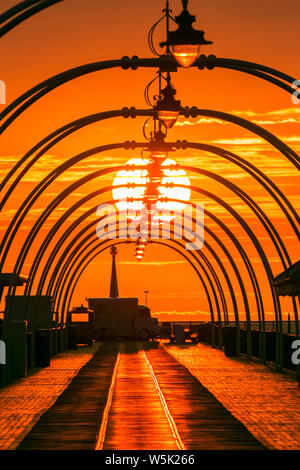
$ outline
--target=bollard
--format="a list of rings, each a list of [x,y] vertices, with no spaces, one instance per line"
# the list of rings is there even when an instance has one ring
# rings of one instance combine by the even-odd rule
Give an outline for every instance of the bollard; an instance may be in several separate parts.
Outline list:
[[[224,336],[223,334],[224,344],[224,352],[227,358],[228,357],[236,357],[238,356],[237,351],[237,338],[236,327],[230,327],[226,326],[223,330]]]
[[[27,330],[27,322],[23,320],[12,320],[10,329],[11,335],[10,341],[11,341],[10,369],[10,375],[9,380],[14,380],[18,379],[27,375],[27,346],[26,342]]]
[[[184,332],[184,327],[181,325],[175,325],[175,340],[177,344],[183,344],[185,343]]]
[[[77,326],[73,325],[69,325],[67,329],[68,333],[68,349],[72,350],[76,350],[77,348]]]
[[[46,367],[50,366],[50,329],[39,329],[35,331],[35,363],[37,367]]]

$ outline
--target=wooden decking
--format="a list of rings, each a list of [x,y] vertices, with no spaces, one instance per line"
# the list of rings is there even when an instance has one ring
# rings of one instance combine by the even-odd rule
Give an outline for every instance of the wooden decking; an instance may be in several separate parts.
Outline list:
[[[95,440],[101,424],[102,416],[106,403],[108,392],[115,363],[119,348],[119,344],[103,344],[92,358],[79,372],[68,387],[60,396],[52,407],[42,415],[40,419],[19,446],[18,449],[25,450],[56,450],[60,449],[67,450],[89,450],[95,448]]]
[[[120,344],[104,344],[90,361],[82,369],[52,407],[45,413],[20,445],[19,449],[107,449],[122,450],[155,449],[159,450],[172,449],[251,449],[255,450],[264,448],[239,421],[230,414],[223,406],[184,366],[180,364],[166,351],[155,343],[141,344],[132,342]]]

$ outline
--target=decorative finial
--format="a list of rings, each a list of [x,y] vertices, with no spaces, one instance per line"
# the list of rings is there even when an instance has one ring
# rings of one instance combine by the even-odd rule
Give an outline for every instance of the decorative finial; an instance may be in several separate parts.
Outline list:
[[[111,248],[110,252],[114,258],[118,253],[118,251],[116,247],[116,246],[113,245]]]
[[[186,10],[187,10],[188,0],[182,0],[183,9]]]

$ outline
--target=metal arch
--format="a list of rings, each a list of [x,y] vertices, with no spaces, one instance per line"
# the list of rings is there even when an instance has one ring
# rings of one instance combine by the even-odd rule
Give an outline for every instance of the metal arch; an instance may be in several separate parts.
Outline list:
[[[281,318],[280,303],[276,304],[277,299],[278,298],[274,297],[273,286],[270,277],[270,273],[271,271],[269,267],[269,272],[266,268],[266,258],[262,259],[262,255],[264,255],[263,251],[261,251],[260,254],[261,258],[265,266],[269,281],[273,298],[274,306],[275,310],[275,314],[277,321],[277,326],[278,324],[278,313],[279,315],[280,320]],[[249,310],[247,307],[247,300],[245,295],[243,295],[246,308],[248,322],[250,325],[250,315]],[[249,332],[248,344],[250,348],[250,330],[248,330]],[[239,277],[239,273],[236,269],[235,273],[236,272],[237,277]],[[279,326],[280,330],[282,327],[281,323],[280,322]],[[241,280],[239,280],[241,288],[242,290]],[[260,247],[261,246],[256,244],[256,248]],[[230,258],[230,254],[228,252],[228,256],[229,255]],[[249,230],[248,233],[249,235]],[[271,275],[272,277],[272,272]]]
[[[108,188],[103,188],[92,193],[73,205],[56,223],[52,228],[39,250],[33,263],[29,276],[29,281],[26,287],[25,293],[30,292],[38,266],[42,257],[56,232],[66,218],[85,202],[94,197],[104,192]],[[256,300],[259,318],[261,313],[264,320],[262,300],[260,291],[254,270],[244,250],[232,232],[215,216],[210,211],[206,211],[206,214],[216,222],[227,234],[238,250],[244,262],[253,286]],[[41,277],[38,289],[38,294],[41,294],[45,278],[48,274],[51,264],[59,249],[73,230],[87,217],[93,214],[98,206],[89,210],[72,223],[58,243],[59,248],[55,248],[52,252]],[[61,257],[61,261],[63,260],[69,251],[70,246],[66,249]],[[52,286],[50,281],[50,290]],[[95,220],[91,225],[96,223]]]
[[[238,270],[237,272],[236,270],[237,276],[239,276]],[[74,186],[73,185],[73,187],[74,187]],[[275,306],[275,308],[276,308],[276,307]]]
[[[79,161],[78,156],[76,156],[67,161],[68,165],[65,163],[59,166],[43,179],[26,198],[18,209],[3,237],[0,247],[0,254],[3,250],[3,254],[0,261],[0,272],[3,268],[5,260],[14,238],[17,231],[25,217],[34,203],[42,193],[63,171]],[[96,153],[100,153],[109,150],[120,148],[125,148],[126,144],[113,144],[102,146],[95,148],[91,151],[87,151],[80,154],[81,160]],[[106,168],[99,171],[98,177],[106,173]],[[84,185],[84,179],[90,180],[86,177],[80,180]]]
[[[188,144],[192,148],[198,148],[206,151],[213,152],[231,161],[234,159],[234,162],[258,180],[280,206],[285,215],[288,219],[297,235],[299,236],[299,233],[287,211],[273,192],[262,180],[263,179],[272,186],[276,193],[280,195],[293,213],[293,215],[299,219],[293,208],[289,202],[275,185],[254,166],[232,153],[218,148],[218,147],[209,146],[195,143],[197,144]],[[56,170],[46,177],[40,185],[38,185],[21,206],[13,219],[4,236],[0,246],[3,249],[8,238],[11,230],[23,209],[30,198],[37,190]],[[16,228],[13,233],[12,239],[25,216],[36,199],[33,199],[28,207],[27,205],[27,209],[19,221]],[[2,265],[3,267],[4,260],[9,248],[9,246],[5,251],[2,260]],[[250,170],[255,170],[259,172],[257,176]],[[249,168],[244,167],[246,164]],[[143,109],[141,113],[145,113]],[[57,170],[63,166],[61,165]]]
[[[66,163],[68,168],[69,167],[80,159],[85,158],[93,153],[103,151],[103,147],[99,147],[90,152],[85,152],[79,156],[74,157],[67,162],[61,165],[43,180],[26,199],[21,206],[12,221],[2,241],[1,246],[2,250],[5,245],[7,239],[9,235],[11,228],[14,224],[17,219],[18,223],[13,233],[13,235],[10,239],[9,245],[6,249],[3,256],[2,261],[2,267],[3,265],[4,259],[7,253],[13,237],[25,216],[28,211],[34,202],[38,198],[35,196],[32,200],[32,194],[36,193],[38,189],[36,188],[47,187],[54,178],[59,174],[66,169]],[[22,213],[23,208],[26,207],[27,201],[31,199],[31,203],[26,212],[19,219],[19,213]],[[203,144],[189,144],[185,144],[194,148],[203,148]],[[117,148],[117,145],[121,146],[125,146],[127,144],[115,144],[115,146],[113,145],[109,148]],[[140,144],[135,144],[133,145],[137,146]],[[108,147],[106,145],[105,151]],[[42,190],[38,193],[41,194]],[[267,190],[269,189],[264,186]]]
[[[68,234],[60,240],[52,251],[50,256],[48,259],[39,282],[39,285],[37,290],[37,294],[40,295],[43,289],[43,286],[50,270],[51,265],[55,257],[63,243],[72,232],[79,223],[89,217],[89,215],[95,210],[89,210],[81,216],[74,222],[73,221],[72,227],[69,227]],[[226,301],[221,285],[218,281],[216,274],[211,264],[203,253],[200,251],[198,254],[203,260],[207,266],[211,273],[217,285],[221,300],[225,319],[227,319],[228,313]],[[88,229],[97,224],[100,221],[98,220],[91,222],[84,227],[78,234],[76,234],[65,250],[63,255],[60,258],[61,262],[62,262],[70,251],[74,244],[76,242],[83,236]],[[56,267],[53,272],[47,288],[47,295],[51,295],[52,290],[54,281],[59,269],[60,265],[60,260],[56,265]],[[29,287],[27,294],[30,294],[32,283]],[[93,236],[95,233],[93,230]],[[33,282],[33,279],[30,280]],[[218,311],[218,304],[217,309]]]
[[[27,249],[32,240],[32,234],[34,234],[34,230],[36,226],[38,226],[39,222],[42,218],[42,216],[41,215],[39,219],[36,223],[26,240],[23,253],[19,257],[17,263],[17,269],[19,269],[19,260],[24,259],[24,256],[26,256],[28,249]],[[70,186],[71,190],[71,191],[76,188],[81,184],[83,184],[82,180],[83,181],[87,181],[92,178],[89,176],[83,178],[77,182]],[[222,183],[228,187],[234,192],[235,192],[234,185],[231,183],[227,182],[227,180],[222,181]],[[195,172],[202,173],[204,172],[204,170],[196,169],[195,168]],[[62,194],[63,195],[67,194],[70,189],[64,191]],[[193,171],[194,167],[185,167],[192,171]],[[61,199],[61,194],[60,196],[54,201],[60,201]],[[246,201],[245,201],[251,209],[252,209],[251,205],[250,205],[248,200]],[[269,280],[270,278],[270,273],[272,274],[270,268],[269,269]],[[52,203],[51,202],[52,207],[51,211],[55,209]],[[237,190],[237,194],[240,198],[240,195],[238,191]],[[210,176],[211,178],[213,174],[211,172]],[[22,262],[20,260],[20,265],[22,266]],[[134,145],[139,146],[139,143]],[[205,174],[209,174],[206,171]],[[27,243],[27,247],[25,249],[25,247]],[[63,164],[62,167],[64,166]]]
[[[80,253],[74,253],[73,258],[76,257],[72,261],[72,265],[68,269],[67,276],[66,274],[65,279],[58,281],[58,288],[59,292],[58,306],[57,310],[61,301],[61,297],[63,296],[63,286],[67,281],[68,276],[71,275],[73,267],[79,259],[82,254],[92,245],[94,241],[100,241],[99,240],[93,240],[82,249]],[[217,308],[218,320],[221,325],[222,322],[218,306],[218,301],[215,292],[214,288],[211,282],[207,272],[198,258],[191,252],[189,254],[195,259],[196,263],[200,266],[208,280],[212,289],[213,294],[215,299]],[[81,262],[85,260],[87,256],[95,250],[99,245],[91,249]],[[64,318],[65,306],[64,299],[62,309],[62,323]],[[219,344],[222,345],[222,333],[219,329]],[[212,323],[214,326],[214,320],[213,309],[210,309],[211,313]],[[214,344],[215,337],[214,336],[214,330],[213,328],[212,337],[212,343]],[[102,240],[100,242],[100,246],[110,240]],[[182,256],[183,256],[188,260],[187,256],[181,252]],[[74,269],[71,278],[77,272]],[[182,248],[184,247],[178,242],[176,243]],[[89,238],[95,234],[91,233]],[[175,242],[175,239],[170,241]],[[124,241],[123,243],[129,243],[125,241]],[[83,239],[82,243],[85,241]],[[238,327],[238,320],[237,325]],[[111,243],[114,244],[114,242]]]
[[[52,250],[50,255],[45,265],[41,276],[39,282],[36,294],[41,295],[45,281],[49,273],[52,264],[61,247],[73,231],[78,227],[80,223],[93,214],[95,208],[89,210],[84,214],[83,214],[70,225]],[[76,241],[90,228],[98,222],[96,221],[92,221],[79,232],[73,239],[64,252],[67,255],[74,243]],[[47,248],[51,240],[47,239],[36,256],[34,262],[40,264],[44,252],[44,248]],[[29,278],[30,280],[28,284],[28,293],[30,292],[38,266],[36,266],[34,270],[32,264],[32,274]],[[224,315],[228,315],[226,301],[220,286],[220,295],[223,307]],[[51,293],[54,280],[54,276],[52,276],[47,289],[47,294]],[[208,264],[208,268],[210,269],[212,274],[218,284],[218,280],[210,264]],[[212,218],[215,217],[208,210],[206,214]],[[91,194],[91,197],[98,195],[98,191]],[[208,263],[205,257],[204,261]],[[60,259],[64,260],[64,256]]]
[[[207,232],[212,236],[224,252],[228,259],[233,269],[238,281],[241,291],[246,312],[247,321],[249,338],[248,339],[248,353],[250,354],[251,350],[250,335],[250,313],[248,304],[248,300],[246,292],[242,279],[233,259],[229,252],[225,246],[219,238],[213,232],[206,228]],[[238,311],[235,297],[234,293],[229,276],[220,259],[216,253],[208,243],[207,240],[205,246],[209,250],[216,260],[226,280],[228,287],[230,291],[232,300],[236,323],[238,324]],[[70,255],[64,262],[65,270],[68,267],[70,260]],[[65,275],[63,271],[62,272],[59,279],[56,284],[62,284],[61,275]],[[60,293],[57,302],[59,305],[61,295]],[[73,252],[76,256],[77,250],[78,249],[74,249]],[[54,297],[58,296],[57,292],[54,292]],[[94,236],[93,231],[89,236]],[[176,222],[174,225],[180,227]],[[68,273],[70,270],[68,268]]]
[[[16,164],[5,177],[0,185],[0,191],[4,188],[7,183],[21,165],[37,150],[49,140],[55,139],[35,156],[29,163],[20,173],[12,183],[0,204],[0,209],[2,209],[9,196],[22,178],[36,161],[55,144],[69,135],[87,125],[106,119],[114,117],[134,118],[138,116],[156,115],[156,112],[152,110],[137,110],[134,108],[123,108],[122,110],[105,112],[99,113],[85,117],[70,123],[53,132],[34,147],[22,158]],[[217,111],[207,110],[200,110],[196,108],[191,108],[181,113],[187,117],[191,116],[193,117],[202,116],[213,117],[230,122],[245,128],[266,140],[286,156],[285,152],[293,152],[293,157],[299,158],[296,153],[273,135],[262,128],[244,119],[230,114]],[[277,192],[285,202],[297,220],[299,220],[297,214],[285,196],[279,192],[279,188],[264,175],[269,184],[272,183],[273,189],[277,188]],[[232,156],[234,156],[250,168],[254,169],[259,172],[258,168],[237,156],[232,153],[228,152]],[[218,147],[208,146],[213,149],[219,149]],[[259,176],[263,176],[262,171]],[[273,144],[272,139],[276,140]]]
[[[81,275],[92,260],[102,252],[109,248],[110,246],[114,245],[125,244],[129,242],[123,241],[118,242],[113,242],[105,247],[100,249],[96,254],[93,254],[92,258],[87,261],[81,269],[79,273],[77,273],[77,277],[71,291],[72,283],[76,275],[76,271],[74,271],[70,279],[68,284],[68,288],[66,291],[63,302],[65,306],[68,302],[67,309],[68,310],[72,295]],[[207,297],[208,302],[210,310],[212,324],[214,327],[214,313],[212,307],[210,296],[205,284],[198,270],[191,260],[183,254],[183,252],[176,248],[171,245],[164,244],[170,248],[174,250],[184,257],[193,268],[198,276],[201,282]],[[96,247],[94,247],[93,251],[100,246],[109,242],[109,240],[104,241]],[[213,327],[212,342],[212,346],[214,346],[214,329]],[[92,252],[87,254],[83,262],[85,262],[87,258]],[[154,241],[154,243],[158,244],[162,244],[164,243],[158,241]],[[69,301],[66,299],[69,293]]]
[[[203,252],[200,249],[197,253],[200,258],[204,261],[205,267],[202,263],[198,257],[191,251],[189,253],[191,256],[200,267],[207,279],[211,289],[213,296],[216,308],[218,321],[222,323],[221,313],[220,308],[219,301],[218,297],[216,293],[217,288],[222,305],[224,320],[225,324],[227,324],[229,320],[228,317],[228,312],[226,300],[222,286],[216,273],[212,265]],[[172,238],[171,242],[183,249],[183,245],[177,240]],[[209,275],[210,273],[216,285],[216,289]],[[179,234],[173,230],[171,232],[174,236]],[[214,322],[214,315],[212,318],[212,322]],[[89,243],[88,247],[89,246],[93,243]],[[150,240],[150,245],[152,242]],[[207,271],[206,266],[208,269]]]
[[[51,288],[49,285],[47,290],[47,294],[57,298],[58,290],[62,284],[63,277],[68,275],[65,275],[66,271],[71,272],[70,263],[75,256],[77,260],[84,251],[83,249],[79,254],[77,250],[83,246],[81,245],[96,235],[94,230],[82,240],[80,242],[76,248],[76,250],[73,250],[70,254],[70,251],[67,259],[61,257],[60,260],[64,262],[58,262],[52,274],[51,279]],[[211,272],[215,272],[211,264],[208,260],[206,256],[200,251],[198,253],[210,270]],[[218,256],[216,258],[213,249],[212,253],[221,269],[224,275],[224,269],[222,269],[222,264]],[[233,297],[232,301],[235,306],[234,292],[231,288],[230,281],[228,287]],[[198,261],[206,276],[207,274],[202,265],[192,252],[190,254]],[[221,321],[220,312],[217,306],[217,310],[219,321]],[[88,246],[98,240],[96,238],[90,242]],[[223,293],[222,289],[221,289],[220,296],[222,300]],[[60,268],[62,268],[60,273],[57,279],[56,278]],[[74,241],[78,239],[77,235],[74,239]],[[210,247],[207,243],[209,251],[211,251]],[[224,311],[225,319],[226,317],[226,312]],[[54,285],[54,281],[56,281],[56,285]],[[54,290],[53,295],[51,290]],[[111,201],[106,204],[108,204],[113,201]],[[88,213],[85,215],[88,217]],[[95,221],[95,225],[96,223],[99,221]],[[56,302],[59,304],[59,300]],[[88,225],[87,229],[90,227]]]
[[[67,248],[64,252],[64,253],[61,257],[59,263],[58,261],[57,266],[58,266],[62,265],[60,261],[64,260],[65,261],[65,265],[66,269],[69,262],[69,257],[66,261],[64,255],[68,253],[69,249]],[[230,281],[225,270],[225,273],[221,266],[223,274],[225,277],[229,287],[230,289]],[[95,208],[89,211],[85,214],[85,217],[88,217],[90,213],[94,212],[95,211],[97,206]],[[226,252],[226,256],[230,258],[231,258],[230,261],[232,265],[233,261],[229,254],[230,253]],[[57,271],[52,273],[52,280],[54,279],[57,273]],[[239,279],[242,292],[243,290],[243,284],[241,278],[240,281]],[[64,273],[60,274],[60,279],[56,282],[60,284],[61,277]],[[260,315],[259,305],[258,303],[258,315]],[[237,320],[238,316],[237,310],[235,310],[236,314],[236,318]],[[216,237],[214,237],[216,241],[220,244],[220,243]],[[226,249],[223,245],[222,248],[225,252]],[[238,275],[237,270],[235,270],[235,272],[238,278]],[[233,291],[231,289],[231,295],[233,295]],[[48,295],[52,292],[47,291]],[[255,291],[255,283],[253,286]],[[209,233],[213,236],[215,235],[211,233]],[[249,273],[250,277],[251,279],[251,273]],[[90,235],[94,235],[94,231],[93,233]],[[248,269],[247,265],[245,262],[247,269]],[[243,252],[242,254],[241,252],[242,256],[243,258]],[[109,201],[112,202],[114,201]],[[56,291],[55,294],[56,296]]]
[[[135,144],[135,146],[138,146],[138,144]]]
[[[27,0],[20,3],[0,15],[0,32],[0,37],[2,37],[7,33],[24,21],[39,12],[53,5],[62,1],[63,0]],[[5,22],[7,23],[2,26],[1,25]]]
[[[42,254],[44,252],[47,246],[48,242],[55,233],[61,222],[60,220],[53,228],[50,234],[43,243],[41,250]],[[61,219],[62,221],[66,219],[70,213],[90,198],[92,196],[88,196],[77,203],[63,215]],[[27,242],[27,248],[22,249],[21,254],[22,252],[21,259],[23,256],[23,263],[26,256],[29,248],[31,244],[32,238],[28,244]],[[245,290],[244,289],[243,296],[245,302],[245,306],[247,313],[248,321],[250,321],[248,304],[246,298]],[[243,292],[242,281],[238,271],[236,267],[234,269],[237,276],[241,285],[241,289]],[[227,257],[233,261],[230,254],[223,244],[222,248],[225,253]],[[58,199],[58,204],[62,200],[65,195],[62,193]],[[98,194],[105,192],[105,188],[101,190],[100,189]],[[30,278],[35,271],[31,271]],[[216,236],[213,233],[209,233],[214,237]],[[73,189],[71,184],[71,191]],[[76,185],[81,183],[77,182]],[[29,288],[31,284],[29,284],[28,287]],[[44,218],[41,218],[41,222],[42,220]],[[217,242],[220,244],[220,241]],[[48,212],[47,210],[46,208],[46,212]]]
[[[287,268],[286,259],[289,264],[291,263],[288,253],[282,240],[276,229],[271,221],[267,215],[251,197],[235,184],[225,179],[225,178],[207,170],[198,170],[194,167],[186,166],[181,164],[181,168],[188,171],[190,170],[196,173],[200,172],[199,173],[208,177],[231,189],[234,194],[238,195],[252,210],[264,227],[270,237],[277,252],[280,258],[281,262],[285,269]],[[282,252],[285,254],[286,260],[284,258]]]
[[[27,8],[33,5],[42,1],[44,0],[24,0],[0,14],[0,24],[3,23],[22,11],[26,8]]]
[[[197,145],[196,143],[195,145]]]
[[[169,66],[178,68],[178,64],[172,56],[161,56],[156,58],[141,59],[134,55],[132,58],[124,57],[122,59],[103,61],[87,64],[67,70],[48,79],[40,83],[26,92],[18,98],[0,113],[0,120],[4,118],[16,108],[20,106],[4,123],[1,127],[1,133],[26,109],[37,100],[52,90],[65,83],[83,75],[110,68],[118,67],[135,70],[139,67],[144,67],[165,68]],[[291,94],[295,93],[295,89],[285,84],[283,80],[292,83],[297,80],[272,68],[249,62],[232,59],[218,58],[212,55],[208,56],[202,55],[193,65],[194,67],[212,69],[216,67],[223,67],[257,76],[285,90]]]
[[[56,297],[58,308],[55,310],[58,310],[60,306],[61,300],[63,293],[63,287],[69,276],[74,272],[73,268],[79,260],[82,254],[85,257],[79,262],[81,263],[85,260],[88,255],[94,251],[97,247],[110,241],[112,241],[112,244],[116,244],[116,240],[103,240],[95,239],[85,246],[82,246],[86,240],[82,240],[82,241],[78,248],[80,248],[82,252],[76,253],[74,251],[71,261],[73,261],[71,265],[67,267],[67,275],[66,273],[65,278],[58,281],[57,292],[58,300]],[[216,301],[216,305],[218,305],[218,301],[213,285],[210,281],[210,278],[205,268],[197,257],[191,253],[189,253],[202,270],[210,284],[214,296]],[[91,248],[88,254],[85,254],[85,251],[90,248],[94,241],[100,242],[96,247]],[[212,303],[210,300],[210,309],[211,313],[212,321],[214,321],[214,317]],[[63,312],[65,308],[63,306],[61,316],[61,323],[65,322],[64,321],[64,316]],[[190,262],[192,262],[190,258],[186,255],[181,252],[182,256],[183,256]],[[206,286],[202,276],[199,271],[199,277],[201,277],[202,283]],[[221,320],[220,313],[218,313],[218,318],[220,322]],[[123,240],[123,243],[133,243],[126,241],[128,240]],[[205,290],[208,292],[208,289]],[[207,296],[210,298],[210,295]],[[183,248],[181,244],[181,248]]]

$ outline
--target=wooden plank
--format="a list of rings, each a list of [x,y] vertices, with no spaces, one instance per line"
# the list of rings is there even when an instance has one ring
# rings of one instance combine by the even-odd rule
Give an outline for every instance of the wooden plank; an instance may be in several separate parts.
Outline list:
[[[227,410],[193,375],[164,349],[154,344],[144,343],[146,354],[152,366],[157,379],[186,448],[194,450],[262,450],[266,448],[248,431],[246,427]]]
[[[169,412],[186,449],[217,450],[255,450],[264,448],[238,420],[182,365],[165,350],[154,343],[145,343],[144,346],[150,366],[147,362],[139,344],[133,342],[123,344],[116,372],[116,378],[109,410],[103,449],[120,450],[151,450],[178,450],[178,443],[170,422]],[[119,346],[115,343],[103,345],[91,360],[82,369],[52,407],[45,413],[20,445],[18,449],[94,449],[108,395]]]
[[[156,449],[162,450],[171,449],[178,449],[162,404],[143,354],[138,348],[137,343],[126,343],[121,354],[117,375],[116,383],[112,401],[103,449],[106,450],[141,450],[143,449],[147,450]]]
[[[90,450],[94,449],[102,417],[103,410],[105,406],[114,366],[119,349],[119,345],[115,342],[102,345],[92,358],[80,371],[50,409],[43,414],[40,419],[17,448],[23,450]]]

